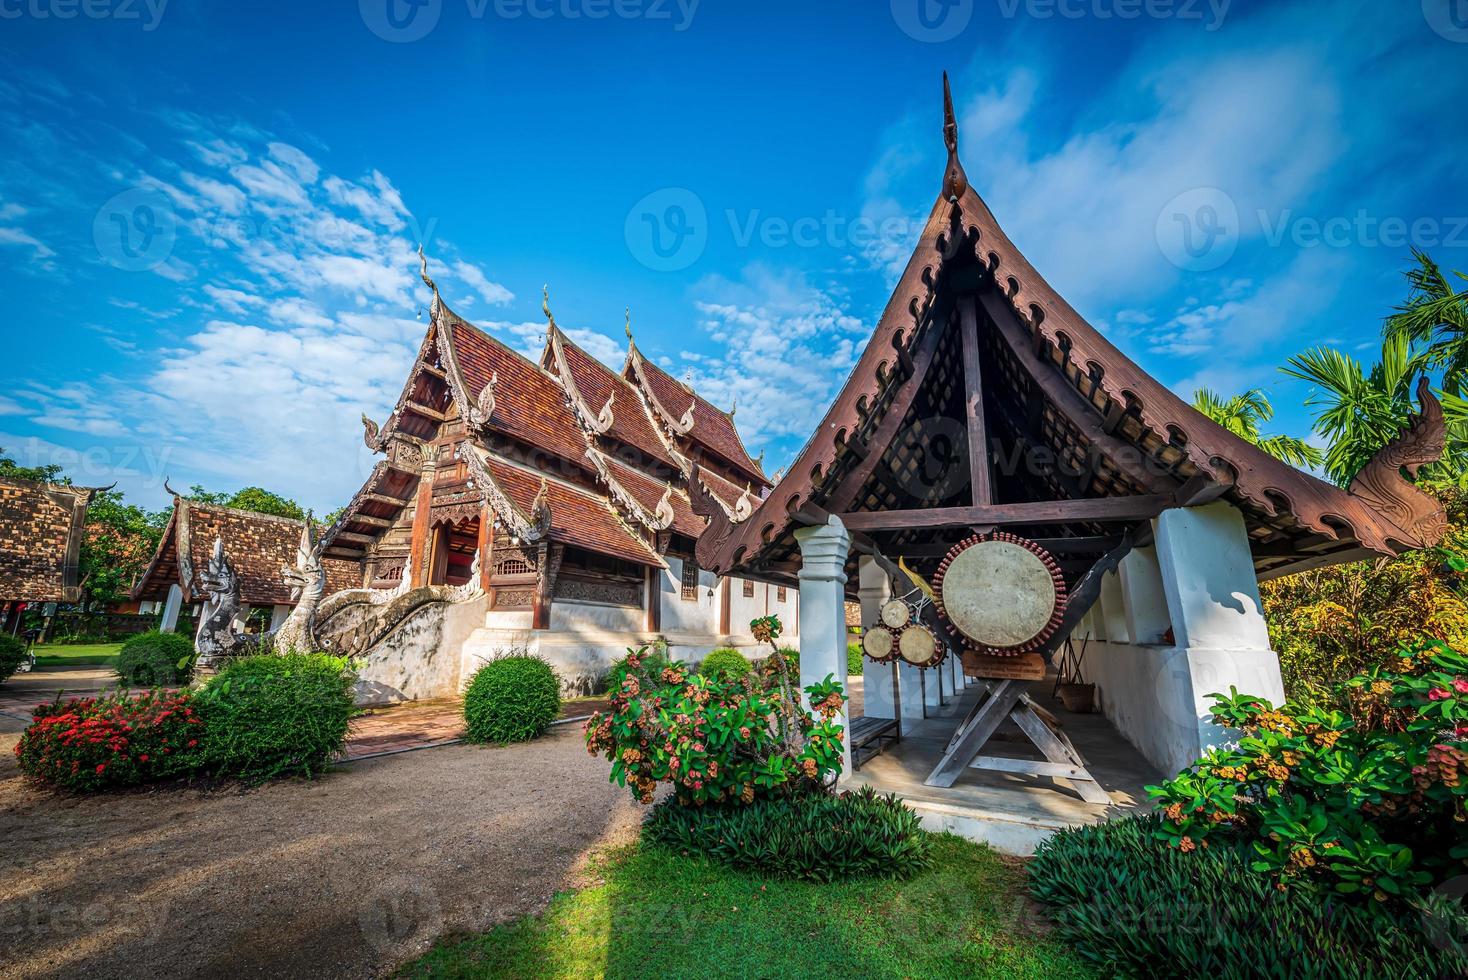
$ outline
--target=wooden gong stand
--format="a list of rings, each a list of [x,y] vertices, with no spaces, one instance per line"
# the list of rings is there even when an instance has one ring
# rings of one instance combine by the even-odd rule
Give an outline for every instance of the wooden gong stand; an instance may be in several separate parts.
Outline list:
[[[925,780],[925,785],[950,788],[967,768],[1067,779],[1086,803],[1109,806],[1112,802],[1054,716],[1034,703],[1027,692],[1029,681],[1012,677],[979,677],[987,691],[965,717],[950,740],[942,758]],[[1133,546],[1133,533],[1127,532],[1121,543],[1086,572],[1072,592],[1061,626],[1047,642],[1043,652],[1048,656],[1067,638],[1099,597],[1104,574],[1116,568]],[[1006,719],[1011,720],[1044,757],[1044,761],[1019,759],[983,754],[983,749]]]

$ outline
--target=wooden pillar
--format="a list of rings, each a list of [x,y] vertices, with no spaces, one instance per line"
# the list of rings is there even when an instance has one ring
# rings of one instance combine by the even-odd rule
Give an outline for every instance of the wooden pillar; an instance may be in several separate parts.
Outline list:
[[[481,506],[479,521],[478,550],[480,569],[480,586],[485,593],[492,596],[492,580],[494,564],[493,548],[494,544],[494,512],[488,505]]]
[[[432,494],[437,465],[438,447],[426,443],[423,447],[423,462],[417,491],[410,547],[412,576],[410,588],[420,588],[430,581],[430,563],[432,556],[429,550],[431,526]]]
[[[540,543],[538,561],[538,575],[533,606],[532,628],[541,630],[550,628],[550,619],[554,581],[559,569],[562,546]]]
[[[959,304],[963,364],[965,379],[967,430],[972,500],[976,507],[993,503],[992,477],[989,459],[989,449],[984,409],[976,307],[974,298],[969,296],[962,299]]]
[[[645,607],[646,615],[645,630],[650,633],[658,633],[661,629],[661,589],[663,570],[657,567],[647,567],[645,576],[646,584],[646,596]]]
[[[720,602],[718,626],[718,631],[721,636],[726,636],[730,633],[731,621],[732,587],[732,579],[728,576],[724,576],[721,581],[720,592]]]
[[[450,549],[449,542],[453,529],[451,524],[434,524],[429,535],[430,549],[429,574],[428,585],[446,585],[448,558]]]

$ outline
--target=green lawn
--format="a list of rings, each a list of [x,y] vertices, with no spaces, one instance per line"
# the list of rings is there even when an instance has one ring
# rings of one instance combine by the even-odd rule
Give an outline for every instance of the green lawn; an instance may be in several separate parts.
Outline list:
[[[52,667],[111,665],[122,645],[118,643],[64,645],[60,644],[48,644],[38,645],[33,648],[36,659],[36,670]]]
[[[1024,871],[988,848],[946,835],[935,839],[932,869],[908,881],[861,879],[830,885],[761,879],[638,844],[612,850],[597,862],[598,885],[556,897],[544,914],[505,925],[480,936],[445,941],[402,971],[408,977],[828,977],[957,977],[1054,978],[1095,976],[1093,971],[1065,947],[1050,938],[1024,892]]]

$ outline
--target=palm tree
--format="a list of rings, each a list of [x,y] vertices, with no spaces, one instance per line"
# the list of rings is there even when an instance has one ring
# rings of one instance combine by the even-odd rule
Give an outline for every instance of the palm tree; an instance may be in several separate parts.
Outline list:
[[[1413,399],[1414,384],[1427,365],[1427,353],[1414,355],[1407,336],[1400,332],[1384,340],[1380,360],[1367,373],[1359,361],[1333,348],[1315,347],[1289,359],[1282,372],[1316,386],[1304,404],[1315,413],[1314,431],[1329,440],[1330,447],[1325,457],[1325,471],[1337,484],[1347,487],[1358,471],[1389,441],[1406,427],[1418,408]],[[1447,447],[1441,462],[1426,468],[1421,475],[1431,479],[1462,480],[1468,460],[1468,401],[1454,394],[1440,393],[1448,428]]]
[[[1468,289],[1454,289],[1455,285],[1426,252],[1414,247],[1413,255],[1418,265],[1406,273],[1410,295],[1385,321],[1385,333],[1388,338],[1398,338],[1419,346],[1426,366],[1443,369],[1443,388],[1450,393],[1458,394],[1468,376]],[[1453,276],[1468,283],[1468,275],[1454,271]]]
[[[1257,446],[1270,455],[1293,465],[1319,466],[1324,458],[1321,450],[1298,438],[1283,435],[1265,436],[1261,434],[1261,425],[1273,419],[1274,409],[1262,389],[1254,388],[1226,399],[1209,389],[1203,388],[1195,391],[1193,404],[1194,408],[1235,435]]]

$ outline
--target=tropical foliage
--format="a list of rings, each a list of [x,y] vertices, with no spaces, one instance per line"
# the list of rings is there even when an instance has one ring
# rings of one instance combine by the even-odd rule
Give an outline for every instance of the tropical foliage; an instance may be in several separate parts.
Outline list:
[[[68,790],[90,792],[134,785],[194,772],[203,762],[203,723],[189,694],[154,691],[135,697],[120,695],[59,701],[38,706],[15,751],[22,772],[29,777]]]
[[[1386,332],[1390,338],[1404,340],[1422,349],[1421,359],[1425,365],[1442,371],[1444,389],[1459,392],[1468,378],[1468,289],[1461,288],[1422,250],[1414,248],[1413,255],[1417,265],[1406,273],[1409,286],[1409,296],[1386,321]],[[1468,275],[1455,271],[1451,276],[1468,284]]]
[[[196,484],[192,486],[186,497],[196,502],[300,520],[306,519],[306,511],[294,500],[259,487],[246,487],[232,493],[211,492]]]
[[[1198,411],[1238,437],[1260,448],[1270,455],[1296,466],[1319,466],[1325,457],[1320,449],[1296,437],[1281,435],[1265,436],[1260,428],[1274,417],[1274,408],[1261,388],[1252,388],[1242,394],[1224,398],[1206,387],[1195,391],[1193,406]]]
[[[707,654],[698,666],[698,674],[715,677],[725,680],[736,679],[745,676],[753,670],[753,666],[738,650],[730,648],[718,648]]]
[[[124,684],[141,687],[174,685],[187,682],[192,674],[195,651],[193,643],[186,637],[177,633],[167,633],[156,630],[134,636],[124,643],[118,653],[114,667]]]
[[[1454,904],[1432,893],[1412,903],[1362,903],[1291,888],[1280,889],[1271,879],[1251,870],[1247,847],[1222,842],[1185,853],[1158,841],[1154,835],[1162,818],[1155,814],[1059,831],[1041,844],[1028,867],[1031,892],[1056,922],[1055,937],[1099,965],[1104,976],[1210,977],[1219,980],[1250,980],[1262,976],[1388,980],[1461,976],[1468,964],[1461,944],[1468,924]]]
[[[1236,744],[1211,750],[1188,770],[1148,791],[1163,816],[1156,837],[1184,853],[1237,843],[1248,853],[1250,870],[1267,877],[1274,887],[1409,908],[1431,887],[1464,874],[1468,854],[1468,657],[1438,641],[1402,650],[1395,664],[1354,677],[1340,686],[1333,700],[1342,708],[1271,704],[1246,694],[1215,695],[1214,722],[1242,733]]]
[[[6,634],[0,634],[0,685],[14,674],[25,660],[26,650],[25,644],[21,640]]]

